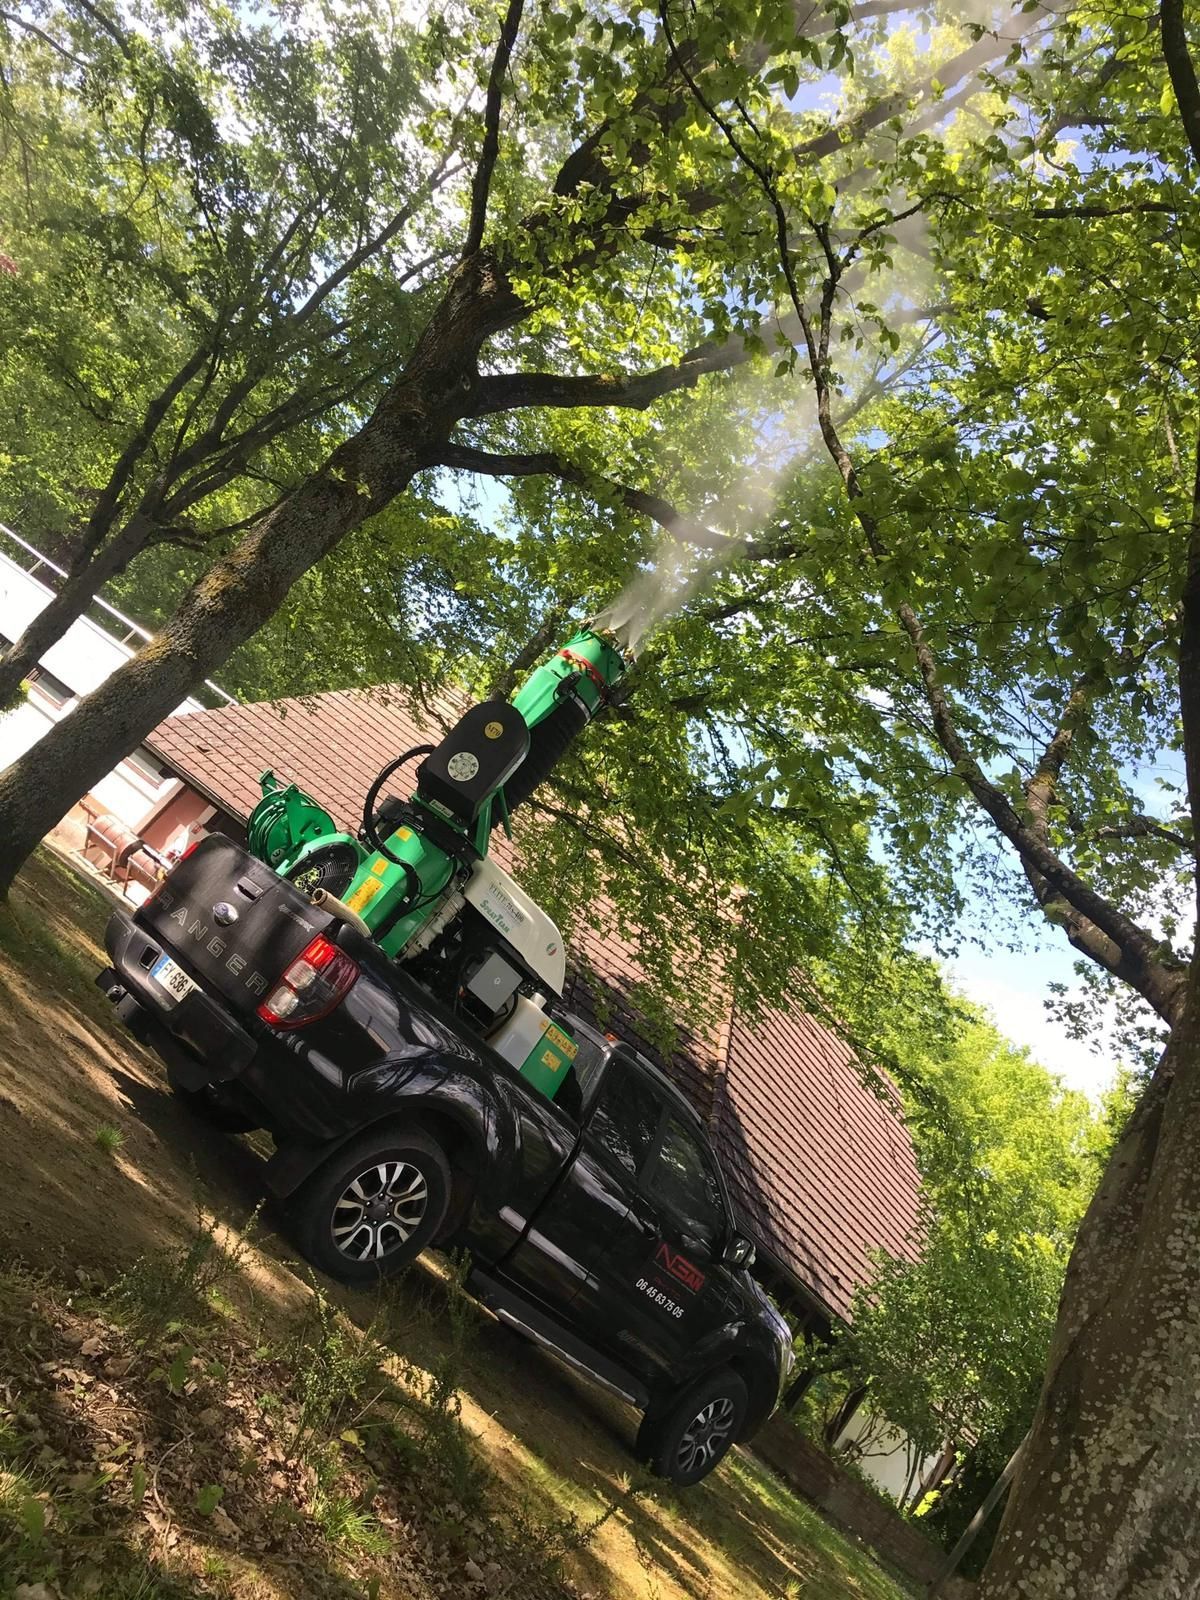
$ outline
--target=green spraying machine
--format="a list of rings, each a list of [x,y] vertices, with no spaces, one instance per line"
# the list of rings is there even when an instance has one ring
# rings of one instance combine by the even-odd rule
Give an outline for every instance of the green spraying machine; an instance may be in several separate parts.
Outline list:
[[[248,821],[248,849],[317,903],[401,962],[421,986],[456,1012],[541,1090],[553,1098],[576,1051],[575,1042],[549,1016],[545,1007],[564,992],[566,965],[562,937],[552,921],[489,854],[490,837],[548,776],[574,738],[600,712],[628,668],[629,657],[613,634],[582,628],[527,680],[511,701],[487,700],[470,708],[439,744],[414,746],[381,769],[367,794],[358,836],[340,831],[327,811],[295,785],[282,785],[270,770],[262,775],[263,796]],[[380,798],[391,779],[419,756],[414,789],[408,799]]]

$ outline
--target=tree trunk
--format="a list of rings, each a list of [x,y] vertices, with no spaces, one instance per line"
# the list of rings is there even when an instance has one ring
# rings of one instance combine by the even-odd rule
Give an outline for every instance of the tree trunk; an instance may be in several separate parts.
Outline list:
[[[0,776],[0,897],[6,894],[15,874],[40,839],[92,785],[169,714],[278,608],[293,583],[346,535],[402,492],[448,431],[452,419],[437,417],[406,389],[394,391],[359,435],[338,449],[320,471],[254,527],[235,551],[215,564],[184,597],[168,625],[133,658],[77,704],[74,710]]]
[[[86,610],[104,584],[124,570],[143,547],[151,526],[142,519],[133,519],[104,549],[77,572],[70,572],[60,589],[9,648],[0,653],[0,707],[11,699],[28,673]]]
[[[1024,1456],[980,1591],[980,1600],[1186,1600],[1200,1593],[1200,984],[1193,966],[1186,1005],[1153,1081],[1116,1150],[1081,1229],[1066,1280],[1046,1381]]]
[[[482,250],[457,266],[438,308],[422,332],[403,371],[360,432],[342,445],[287,499],[262,516],[232,553],[218,561],[188,592],[163,630],[0,775],[0,899],[4,899],[20,866],[39,841],[83,795],[277,610],[293,584],[347,535],[405,491],[415,473],[438,459],[456,422],[470,411],[478,379],[477,354],[486,338],[520,321],[526,311],[491,254]]]

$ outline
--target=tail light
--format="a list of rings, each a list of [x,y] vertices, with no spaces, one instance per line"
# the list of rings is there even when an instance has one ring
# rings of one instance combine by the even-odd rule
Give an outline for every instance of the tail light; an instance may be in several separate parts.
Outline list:
[[[276,986],[257,1008],[257,1015],[274,1028],[297,1029],[324,1018],[342,1001],[360,975],[359,965],[323,935],[317,935],[283,972]]]

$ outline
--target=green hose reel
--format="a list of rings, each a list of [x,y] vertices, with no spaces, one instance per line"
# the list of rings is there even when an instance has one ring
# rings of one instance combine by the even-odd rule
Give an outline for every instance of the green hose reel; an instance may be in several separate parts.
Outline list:
[[[303,846],[337,833],[336,824],[327,811],[294,784],[282,785],[269,768],[259,779],[264,795],[252,812],[247,824],[248,850],[274,869],[290,857],[294,857]]]

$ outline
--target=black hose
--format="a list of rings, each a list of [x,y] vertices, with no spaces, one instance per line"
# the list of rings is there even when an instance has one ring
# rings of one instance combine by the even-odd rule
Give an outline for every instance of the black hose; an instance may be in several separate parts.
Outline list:
[[[366,796],[363,810],[362,831],[370,845],[387,859],[397,865],[406,865],[392,854],[381,841],[375,823],[375,806],[380,793],[386,783],[400,768],[417,755],[427,755],[433,751],[434,745],[422,744],[410,748],[380,770]]]

